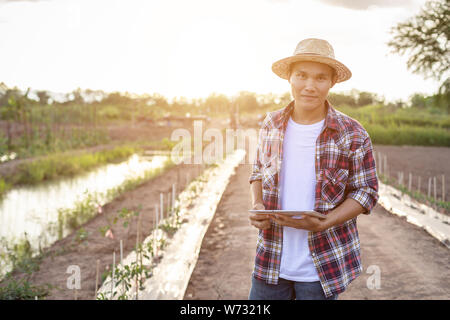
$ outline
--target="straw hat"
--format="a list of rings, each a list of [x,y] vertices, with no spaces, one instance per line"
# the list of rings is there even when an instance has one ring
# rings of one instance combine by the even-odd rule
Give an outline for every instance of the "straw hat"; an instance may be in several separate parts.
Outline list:
[[[290,65],[295,62],[304,61],[312,61],[326,64],[335,69],[337,78],[336,77],[336,82],[342,82],[349,79],[352,75],[350,70],[342,63],[335,59],[333,47],[325,40],[312,38],[308,38],[299,42],[292,56],[276,61],[272,66],[272,71],[280,77],[288,81]]]

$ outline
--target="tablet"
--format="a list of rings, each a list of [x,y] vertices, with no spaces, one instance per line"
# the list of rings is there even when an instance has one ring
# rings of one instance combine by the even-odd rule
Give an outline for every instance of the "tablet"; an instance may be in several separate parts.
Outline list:
[[[252,213],[263,214],[281,214],[290,216],[294,216],[307,215],[316,217],[321,218],[326,218],[326,215],[323,214],[315,211],[309,211],[289,210],[250,210],[248,211]]]

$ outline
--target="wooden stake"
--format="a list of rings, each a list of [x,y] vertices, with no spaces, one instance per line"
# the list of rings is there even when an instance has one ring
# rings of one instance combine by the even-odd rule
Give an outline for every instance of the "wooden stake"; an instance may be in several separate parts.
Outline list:
[[[113,251],[113,261],[112,274],[111,291],[111,295],[110,299],[113,300],[114,290],[114,285],[115,269],[115,251]]]
[[[160,193],[160,212],[161,216],[160,219],[161,217],[160,221],[162,221],[164,217],[164,213],[163,208],[164,208],[163,199],[163,193]]]
[[[167,216],[170,216],[171,209],[172,207],[171,203],[170,203],[172,198],[171,193],[170,191],[168,194],[167,204],[167,208],[166,210]]]
[[[99,265],[100,261],[98,259],[96,262],[96,275],[95,292],[95,297],[93,298],[97,299],[98,287],[98,282],[99,278],[98,280],[99,272]]]
[[[120,243],[120,265],[124,264],[123,263],[123,241],[121,238]]]
[[[437,190],[436,181],[436,177],[433,177],[434,189],[434,200],[437,201]]]
[[[143,215],[139,214],[138,219],[137,228],[136,247],[136,265],[137,267],[139,260],[140,262],[140,252],[139,248],[140,242],[140,232],[141,216]],[[136,290],[136,300],[138,300],[138,293],[139,287],[138,283],[139,279],[139,273],[137,273],[136,276],[135,280]]]
[[[385,154],[383,158],[384,162],[384,173],[387,179],[389,176],[389,175],[387,163],[387,157]]]
[[[443,173],[442,178],[442,202],[445,202],[445,176]]]
[[[159,207],[155,206],[155,217],[156,227],[154,229],[154,250],[155,258],[157,255],[158,248],[157,243],[157,238],[158,220],[158,216],[159,216],[158,212],[158,208]]]
[[[172,184],[172,207],[171,214],[173,215],[175,206],[175,202],[176,196],[175,198],[176,188],[176,184]]]
[[[429,177],[428,182],[428,192],[427,194],[429,199],[431,196],[431,177]]]
[[[380,175],[381,175],[383,171],[382,168],[382,164],[381,157],[382,157],[381,153],[378,153],[378,171]]]
[[[410,172],[409,174],[408,189],[408,191],[411,191],[412,179],[412,175]]]
[[[421,185],[421,178],[419,175],[418,180],[418,191],[420,194],[421,191],[421,187],[420,189]]]
[[[123,264],[123,241],[121,238],[120,243],[120,265],[122,268]],[[122,293],[124,293],[125,289],[124,285],[125,285],[123,281],[122,282]]]

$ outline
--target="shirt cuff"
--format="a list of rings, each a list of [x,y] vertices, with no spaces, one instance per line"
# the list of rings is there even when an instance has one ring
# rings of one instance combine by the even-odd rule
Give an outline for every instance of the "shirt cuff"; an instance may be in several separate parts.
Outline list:
[[[262,174],[260,173],[252,173],[248,181],[249,181],[250,185],[253,182],[257,180],[262,180]]]
[[[371,213],[372,210],[376,204],[379,196],[377,192],[373,191],[373,189],[369,188],[361,188],[348,194],[347,198],[351,198],[358,202],[365,210],[362,213],[367,215]]]

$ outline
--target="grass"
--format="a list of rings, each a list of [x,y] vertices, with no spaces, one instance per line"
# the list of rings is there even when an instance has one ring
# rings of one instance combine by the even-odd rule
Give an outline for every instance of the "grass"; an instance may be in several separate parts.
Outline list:
[[[415,108],[393,109],[380,105],[369,105],[360,108],[338,107],[337,109],[360,122],[370,135],[372,143],[390,145],[412,145],[435,146],[441,146],[450,147],[450,116],[447,114],[436,114],[430,111]]]
[[[30,244],[26,237],[10,248],[7,243],[4,243],[7,252],[1,256],[2,260],[9,260],[12,264],[12,271],[8,272],[0,284],[0,299],[33,299],[36,297],[45,297],[48,293],[51,286],[34,286],[26,279],[19,279],[12,276],[13,272],[19,272],[27,274],[27,278],[34,272],[39,270],[40,263],[47,253],[40,252],[33,256]],[[90,234],[81,226],[95,216],[98,212],[98,208],[99,198],[105,195],[97,193],[87,194],[85,199],[76,203],[74,208],[70,209],[61,209],[58,213],[58,224],[56,228],[60,240],[64,235],[64,229],[77,230],[75,236],[73,245],[86,244]],[[143,176],[135,178],[130,178],[123,182],[120,186],[110,189],[105,192],[107,199],[112,200],[127,191],[131,190],[163,173],[174,165],[169,159],[163,167],[146,171]],[[127,210],[122,210],[117,216],[127,223],[134,212]],[[55,226],[50,226],[51,230]]]
[[[140,177],[126,179],[122,184],[116,187],[109,189],[103,193],[93,193],[87,194],[84,200],[76,202],[73,208],[60,209],[58,212],[58,224],[57,229],[59,238],[62,238],[65,229],[75,230],[95,216],[98,211],[98,206],[101,201],[100,199],[106,199],[109,201],[130,190],[134,189],[140,185],[160,175],[168,169],[175,165],[169,159],[161,168],[153,169],[147,171]]]
[[[446,210],[446,211],[450,211],[450,201],[444,201],[437,199],[435,201],[434,197],[429,197],[421,192],[419,192],[416,190],[409,190],[406,186],[399,184],[397,180],[390,177],[386,177],[386,176],[382,174],[378,174],[381,181],[386,184],[393,186],[399,190],[403,193],[408,195],[412,198],[418,201],[434,208],[442,208]]]
[[[124,160],[131,155],[142,151],[144,147],[149,147],[153,149],[170,150],[175,143],[166,138],[156,141],[144,141],[132,142],[106,150],[90,153],[85,152],[84,154],[76,155],[72,155],[65,153],[58,153],[42,157],[33,161],[21,163],[16,172],[0,178],[0,197],[15,186],[22,185],[34,185],[46,181],[50,181],[65,177],[71,177],[76,175],[93,169],[99,166]]]

